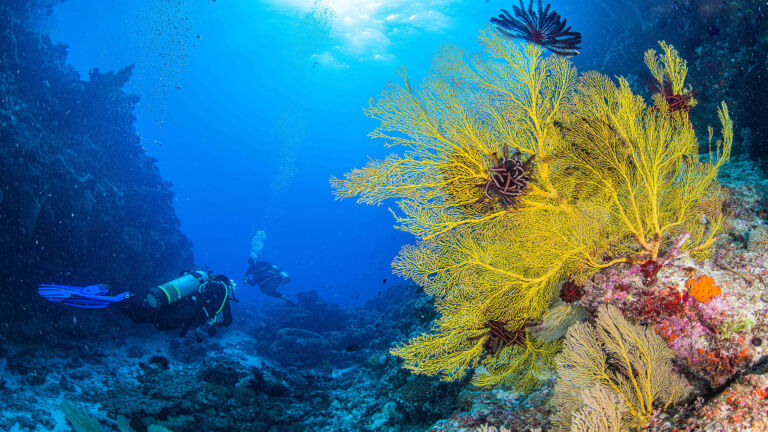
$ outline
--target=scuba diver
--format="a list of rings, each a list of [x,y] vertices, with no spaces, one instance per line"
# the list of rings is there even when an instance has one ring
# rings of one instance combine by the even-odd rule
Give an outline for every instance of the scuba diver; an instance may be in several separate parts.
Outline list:
[[[95,309],[105,308],[113,304],[135,323],[151,323],[161,330],[181,329],[180,336],[184,337],[191,328],[197,339],[201,340],[196,329],[203,326],[208,326],[207,332],[211,336],[215,335],[216,328],[230,325],[232,321],[230,301],[238,301],[234,296],[235,283],[226,276],[200,270],[186,270],[176,279],[149,289],[142,298],[133,293],[125,292],[115,295],[109,295],[109,286],[101,284],[82,287],[76,286],[43,284],[37,288],[40,296],[50,301],[80,308]]]
[[[250,256],[248,260],[249,266],[244,276],[243,282],[252,286],[257,284],[261,292],[269,296],[282,299],[291,306],[297,305],[285,295],[278,292],[277,290],[279,286],[289,283],[291,279],[289,275],[276,266],[266,261],[256,261]]]

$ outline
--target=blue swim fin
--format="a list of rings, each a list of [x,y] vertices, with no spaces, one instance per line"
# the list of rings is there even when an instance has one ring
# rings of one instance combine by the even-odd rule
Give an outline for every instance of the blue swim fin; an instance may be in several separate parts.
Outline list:
[[[108,296],[108,286],[102,284],[83,287],[64,285],[42,284],[38,286],[38,294],[42,297],[53,302],[81,308],[94,309],[105,308],[111,304],[117,302],[127,299],[130,295],[126,292],[112,296]]]

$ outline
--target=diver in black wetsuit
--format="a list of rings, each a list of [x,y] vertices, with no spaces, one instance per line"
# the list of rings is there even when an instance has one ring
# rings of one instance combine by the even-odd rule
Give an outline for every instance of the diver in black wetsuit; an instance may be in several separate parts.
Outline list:
[[[266,261],[256,261],[252,258],[248,258],[249,266],[244,276],[243,282],[252,286],[257,284],[261,292],[269,296],[282,299],[287,303],[295,306],[295,303],[289,299],[286,295],[282,294],[277,291],[278,287],[290,282],[290,276],[278,267]]]
[[[109,295],[109,286],[101,284],[83,287],[77,286],[44,284],[39,286],[38,291],[43,298],[58,303],[81,308],[96,309],[105,308],[114,305],[135,323],[151,323],[161,330],[181,329],[180,336],[185,336],[190,329],[194,330],[198,340],[197,328],[207,326],[209,335],[215,335],[217,327],[229,326],[232,321],[230,301],[238,301],[234,296],[235,283],[225,276],[199,270],[187,270],[174,280],[150,289],[140,295],[136,293],[126,292],[115,295]]]
[[[134,323],[152,323],[160,330],[180,329],[180,336],[184,337],[189,330],[205,326],[209,335],[215,335],[217,327],[229,326],[232,322],[230,301],[237,301],[233,294],[234,284],[228,277],[198,270],[184,271],[179,278],[149,290],[142,302],[128,303],[127,308],[120,308]]]

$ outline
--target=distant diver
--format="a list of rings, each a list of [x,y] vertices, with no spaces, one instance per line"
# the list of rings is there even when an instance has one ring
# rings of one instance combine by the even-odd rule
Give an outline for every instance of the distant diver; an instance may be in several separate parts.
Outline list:
[[[249,266],[244,276],[243,282],[253,286],[258,285],[261,292],[269,296],[282,299],[291,306],[296,304],[285,295],[280,293],[277,290],[279,286],[289,283],[291,279],[289,275],[276,266],[262,260],[258,261],[251,257],[248,260]]]
[[[161,330],[181,329],[180,336],[184,337],[191,328],[199,341],[197,329],[206,325],[209,336],[215,335],[217,327],[229,326],[232,321],[230,302],[238,300],[233,296],[236,284],[226,276],[200,270],[185,270],[178,278],[147,290],[143,296],[129,292],[125,292],[115,295],[109,295],[109,286],[101,284],[82,287],[78,286],[45,284],[39,285],[38,292],[40,296],[50,301],[74,307],[92,309],[106,308],[113,304],[135,323],[151,323]]]

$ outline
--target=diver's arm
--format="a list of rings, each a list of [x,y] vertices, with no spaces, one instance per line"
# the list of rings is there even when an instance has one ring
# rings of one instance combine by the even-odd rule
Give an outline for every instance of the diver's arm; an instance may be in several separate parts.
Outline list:
[[[288,304],[292,306],[297,306],[297,304],[290,299],[287,295],[283,294],[279,297],[283,300]]]
[[[248,268],[244,274],[243,279],[243,283],[252,285],[254,284],[250,282],[250,278],[251,278],[253,272],[252,271],[253,267],[252,265],[248,267]]]

